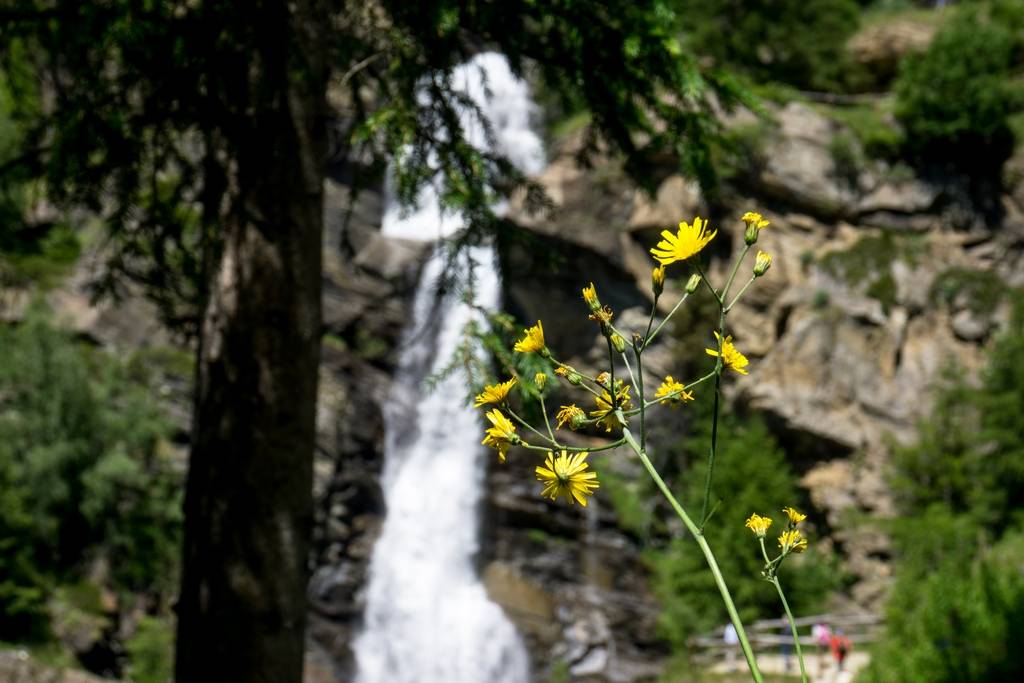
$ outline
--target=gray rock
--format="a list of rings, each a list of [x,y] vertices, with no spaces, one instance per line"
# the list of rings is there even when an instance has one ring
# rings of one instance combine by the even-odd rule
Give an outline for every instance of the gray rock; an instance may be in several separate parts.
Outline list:
[[[951,320],[951,326],[957,337],[965,341],[974,342],[979,342],[985,339],[991,330],[992,322],[988,316],[980,314],[966,307],[954,314]]]

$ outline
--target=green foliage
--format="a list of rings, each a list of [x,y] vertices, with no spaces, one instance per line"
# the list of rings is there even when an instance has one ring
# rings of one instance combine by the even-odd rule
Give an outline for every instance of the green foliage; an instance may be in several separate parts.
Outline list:
[[[930,418],[920,425],[917,442],[894,451],[892,483],[902,514],[889,525],[898,555],[897,579],[887,611],[887,636],[878,645],[871,665],[859,680],[875,683],[903,681],[1017,681],[1024,675],[1024,652],[1017,645],[1024,636],[1024,535],[1020,511],[1024,498],[1024,369],[1019,361],[1024,350],[1024,303],[1017,303],[1010,326],[993,347],[980,389],[969,386],[955,369],[948,372],[947,386],[938,396]]]
[[[904,143],[902,131],[890,120],[891,116],[887,104],[862,104],[845,106],[821,107],[822,112],[836,121],[848,127],[867,157],[879,159],[890,159],[897,158]]]
[[[677,0],[678,11],[687,45],[697,53],[712,57],[720,64],[738,67],[757,79],[781,81],[801,88],[832,90],[844,87],[852,66],[843,48],[846,40],[858,27],[859,5],[853,0],[755,0],[739,3],[722,0]]]
[[[117,585],[132,590],[170,591],[176,566],[180,521],[180,479],[160,446],[169,429],[145,385],[128,381],[125,362],[82,346],[50,324],[44,311],[35,307],[19,327],[0,330],[0,345],[6,352],[0,369],[0,496],[5,502],[0,513],[1,543],[18,551],[1,555],[4,601],[0,629],[8,627],[8,616],[21,611],[41,620],[41,602],[33,598],[35,592],[76,575],[88,560],[101,554],[111,558],[112,577]]]
[[[998,168],[1011,151],[1013,142],[1007,119],[1020,103],[1019,89],[1011,85],[1010,74],[1019,39],[1000,17],[975,6],[960,9],[939,31],[926,51],[908,56],[903,62],[895,85],[896,99],[895,114],[906,130],[906,142],[911,153],[927,159],[955,162],[977,168]]]
[[[997,274],[989,270],[977,270],[955,267],[942,272],[934,281],[930,291],[931,301],[949,306],[962,298],[970,309],[978,313],[992,312],[1008,293],[1007,286]]]
[[[894,683],[908,681],[926,681],[937,683],[965,683],[1020,680],[1024,673],[1024,651],[1018,646],[1024,636],[1024,580],[1019,569],[1024,562],[1024,546],[1020,535],[1009,536],[991,549],[981,548],[969,534],[960,534],[960,545],[949,553],[941,564],[934,564],[920,573],[904,569],[894,591],[887,610],[888,635],[875,649],[870,667],[857,679],[859,683]],[[942,520],[943,512],[921,519],[945,531],[950,531],[950,519]]]
[[[705,527],[708,542],[713,548],[743,620],[778,617],[782,612],[775,589],[760,576],[764,562],[756,539],[743,523],[753,511],[776,519],[768,539],[769,552],[775,548],[775,531],[783,528],[781,508],[787,505],[802,507],[796,488],[796,479],[781,449],[759,418],[742,419],[727,413],[720,418],[718,450],[711,501],[718,504]],[[645,557],[653,573],[652,587],[662,606],[660,630],[673,645],[681,649],[687,638],[723,624],[728,618],[702,554],[690,538],[680,536],[671,540],[665,548],[649,551]],[[703,498],[710,436],[710,398],[705,391],[705,398],[687,406],[693,410],[693,431],[672,453],[676,466],[685,463],[678,476],[683,485],[681,500],[690,511],[699,512]],[[836,585],[831,565],[814,545],[815,535],[810,526],[811,549],[805,554],[789,557],[779,576],[796,615],[818,608],[825,594]]]
[[[173,680],[174,625],[168,620],[145,615],[140,621],[135,635],[124,643],[129,659],[126,672],[133,683],[168,683]]]

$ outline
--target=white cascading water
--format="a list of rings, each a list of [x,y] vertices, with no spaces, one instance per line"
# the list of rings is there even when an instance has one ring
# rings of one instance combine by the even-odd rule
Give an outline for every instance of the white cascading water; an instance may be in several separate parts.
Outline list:
[[[450,290],[439,298],[437,282],[444,269],[444,253],[439,246],[423,269],[413,306],[413,319],[406,333],[394,389],[385,409],[385,463],[382,483],[388,512],[370,563],[364,630],[354,644],[359,683],[525,683],[529,679],[527,654],[519,636],[501,608],[489,600],[472,562],[478,548],[478,509],[484,477],[481,415],[466,403],[466,377],[455,371],[428,393],[423,389],[424,378],[446,366],[455,352],[466,324],[479,315]],[[455,69],[453,84],[471,96],[492,126],[495,150],[507,156],[522,172],[536,174],[544,167],[542,143],[530,127],[533,106],[526,84],[515,78],[502,54],[486,53]],[[434,241],[452,235],[464,226],[460,215],[442,216],[436,193],[430,187],[420,197],[414,212],[402,214],[392,197],[385,211],[382,232],[387,236]],[[473,270],[476,305],[488,310],[497,309],[501,289],[494,248],[478,245],[463,252],[461,277]],[[462,122],[468,139],[480,148],[488,147],[483,127],[467,113]]]

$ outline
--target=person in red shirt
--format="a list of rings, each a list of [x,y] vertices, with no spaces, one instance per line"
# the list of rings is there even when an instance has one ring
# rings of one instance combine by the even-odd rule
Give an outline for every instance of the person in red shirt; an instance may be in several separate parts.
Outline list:
[[[832,654],[836,662],[839,671],[843,671],[843,665],[851,647],[850,640],[845,636],[841,630],[837,630],[830,639],[829,643]]]

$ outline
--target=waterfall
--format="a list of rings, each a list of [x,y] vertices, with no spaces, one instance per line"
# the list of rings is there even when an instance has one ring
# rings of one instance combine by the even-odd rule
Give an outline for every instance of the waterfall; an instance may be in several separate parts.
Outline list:
[[[478,511],[485,466],[480,415],[466,403],[466,377],[455,371],[427,393],[423,387],[424,378],[446,366],[460,342],[463,327],[479,315],[450,290],[438,299],[438,280],[444,269],[444,253],[437,247],[422,272],[405,338],[394,389],[385,407],[385,461],[382,483],[388,512],[370,562],[364,629],[354,644],[359,683],[526,683],[529,677],[527,656],[522,641],[500,607],[489,600],[472,562],[478,548]],[[525,173],[538,173],[544,164],[541,141],[529,127],[533,106],[525,83],[514,78],[503,55],[488,52],[455,69],[453,84],[471,96],[492,126],[496,148]],[[441,215],[437,194],[428,186],[413,211],[403,214],[392,198],[384,213],[383,234],[394,237],[432,240],[452,235],[464,226],[460,215]],[[458,276],[464,279],[472,272],[476,305],[492,311],[498,307],[501,288],[494,248],[487,245],[470,247],[461,253]],[[482,149],[488,144],[483,128],[467,114],[463,123],[468,139]]]

